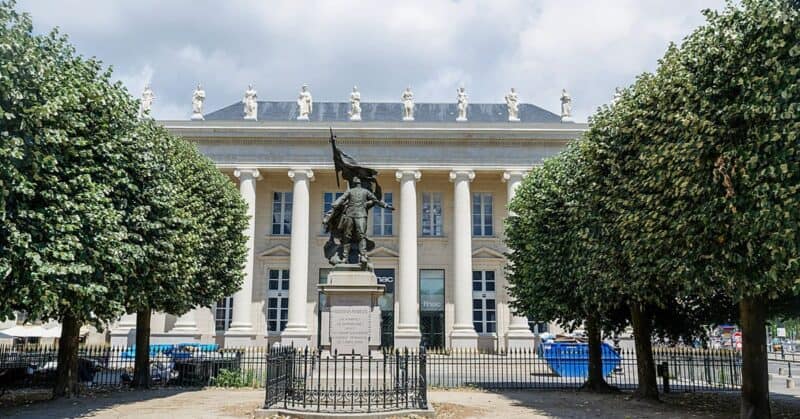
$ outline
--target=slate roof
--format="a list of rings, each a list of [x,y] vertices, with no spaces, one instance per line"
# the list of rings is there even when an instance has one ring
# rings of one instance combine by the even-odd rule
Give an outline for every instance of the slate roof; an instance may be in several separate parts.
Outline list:
[[[258,121],[293,121],[301,124],[305,121],[296,121],[298,110],[296,102],[282,101],[258,101]],[[415,122],[455,122],[457,114],[456,103],[416,103],[414,112]],[[362,102],[362,122],[381,122],[402,121],[402,103],[372,103]],[[506,104],[469,104],[467,114],[468,122],[508,122],[508,116]],[[313,111],[309,117],[310,121],[349,121],[348,111],[351,105],[347,102],[315,102]],[[560,123],[560,116],[534,105],[522,103],[519,107],[519,116],[522,123]],[[206,120],[243,120],[243,105],[239,102],[204,115]]]

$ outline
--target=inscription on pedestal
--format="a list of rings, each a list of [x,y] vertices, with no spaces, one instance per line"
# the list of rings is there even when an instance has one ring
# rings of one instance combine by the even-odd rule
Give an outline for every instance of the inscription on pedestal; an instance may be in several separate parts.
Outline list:
[[[342,305],[330,307],[330,324],[331,350],[336,351],[340,354],[349,354],[354,351],[356,354],[367,355],[369,351],[370,325],[370,317],[371,307],[368,305]]]

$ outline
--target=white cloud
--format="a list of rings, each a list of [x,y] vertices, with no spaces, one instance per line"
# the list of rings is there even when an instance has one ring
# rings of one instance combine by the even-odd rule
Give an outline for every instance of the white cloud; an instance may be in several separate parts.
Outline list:
[[[615,86],[629,84],[638,73],[653,69],[670,41],[678,41],[703,21],[700,8],[720,8],[725,0],[651,0],[579,1],[539,0],[383,1],[363,2],[355,0],[297,2],[293,0],[208,2],[140,0],[136,2],[97,0],[22,0],[17,7],[32,12],[37,30],[45,31],[56,24],[69,34],[81,53],[96,56],[112,66],[135,96],[150,81],[158,97],[152,111],[157,118],[187,118],[191,93],[197,82],[202,82],[208,94],[207,111],[237,102],[248,83],[254,83],[262,100],[293,100],[301,83],[309,83],[316,100],[345,100],[351,87],[357,83],[366,101],[397,101],[402,89],[410,83],[419,101],[454,101],[455,88],[465,84],[472,102],[500,102],[510,86],[517,87],[523,100],[556,111],[561,87],[566,87],[573,96],[576,117],[582,121],[599,105],[609,100]]]

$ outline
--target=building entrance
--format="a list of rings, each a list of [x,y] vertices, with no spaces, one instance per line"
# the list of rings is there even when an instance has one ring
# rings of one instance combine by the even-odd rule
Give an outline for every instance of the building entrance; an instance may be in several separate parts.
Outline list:
[[[378,284],[385,285],[384,294],[379,297],[378,302],[381,312],[381,347],[386,348],[394,347],[394,301],[395,269],[375,269],[374,272],[376,276]]]
[[[420,270],[419,288],[421,344],[425,345],[428,348],[445,348],[445,317],[444,310],[445,306],[444,283],[444,270]]]

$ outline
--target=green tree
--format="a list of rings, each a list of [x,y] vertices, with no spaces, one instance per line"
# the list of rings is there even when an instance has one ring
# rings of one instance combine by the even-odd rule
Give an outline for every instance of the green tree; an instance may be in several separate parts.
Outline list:
[[[641,77],[616,105],[608,121],[599,159],[607,170],[606,185],[612,187],[606,203],[620,214],[619,229],[632,273],[632,295],[642,301],[659,302],[663,288],[706,302],[721,290],[738,303],[744,343],[743,362],[742,417],[770,417],[768,398],[765,323],[770,308],[798,293],[798,241],[796,233],[800,211],[797,206],[800,175],[796,152],[800,120],[798,75],[800,71],[800,14],[797,2],[786,0],[743,0],[740,6],[730,5],[721,13],[706,11],[708,23],[688,36],[680,47],[670,47],[654,75]]]
[[[55,397],[76,392],[79,330],[82,324],[92,323],[98,326],[119,316],[122,311],[122,296],[133,250],[128,242],[119,201],[114,198],[114,190],[126,188],[129,178],[122,168],[127,167],[137,106],[121,86],[110,81],[110,72],[97,61],[78,56],[64,37],[55,32],[39,36],[32,35],[31,17],[15,12],[13,2],[1,2],[0,7],[0,183],[2,190],[0,225],[0,271],[4,271],[0,287],[0,317],[7,318],[15,311],[24,311],[29,317],[43,320],[56,319],[62,323]]]
[[[506,221],[506,241],[510,249],[508,279],[516,311],[541,321],[556,321],[569,330],[584,324],[589,338],[589,374],[584,388],[595,391],[612,391],[602,373],[602,332],[620,331],[626,324],[625,307],[612,288],[613,284],[601,280],[598,272],[616,268],[599,253],[608,248],[602,245],[598,215],[588,198],[588,187],[581,143],[573,143],[557,157],[547,160],[541,168],[534,169],[523,182],[509,208],[512,214]]]
[[[129,208],[127,221],[132,240],[140,251],[135,273],[126,284],[126,307],[129,312],[135,312],[137,317],[134,386],[147,387],[150,379],[149,368],[150,319],[152,310],[180,315],[196,307],[210,306],[220,299],[235,292],[241,284],[246,253],[246,238],[243,233],[247,221],[246,208],[234,184],[191,144],[170,134],[167,130],[151,121],[143,121],[138,132],[137,154],[140,158],[135,169],[135,189],[123,192],[136,201]]]

